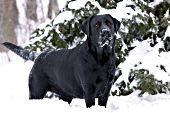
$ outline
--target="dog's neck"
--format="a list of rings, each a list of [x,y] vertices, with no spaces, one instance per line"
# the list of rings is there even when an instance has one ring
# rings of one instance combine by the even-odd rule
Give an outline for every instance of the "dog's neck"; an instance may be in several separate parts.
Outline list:
[[[92,44],[88,41],[85,41],[84,43],[87,47],[88,48],[87,51],[91,53],[93,56],[95,60],[96,58],[96,62],[99,64],[103,65],[109,62],[113,59],[114,59],[115,56],[114,51],[114,47],[110,48],[108,46],[100,47],[97,46]]]

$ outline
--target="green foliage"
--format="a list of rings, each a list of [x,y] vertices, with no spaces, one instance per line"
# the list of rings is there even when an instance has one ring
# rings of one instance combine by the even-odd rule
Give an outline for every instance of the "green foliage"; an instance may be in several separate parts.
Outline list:
[[[136,89],[140,90],[142,92],[138,95],[141,95],[147,92],[148,93],[152,95],[154,95],[160,93],[167,93],[165,92],[170,91],[170,84],[169,82],[163,83],[164,82],[157,80],[158,79],[154,78],[154,75],[149,73],[149,70],[145,69],[141,69],[139,70],[134,70],[133,72],[133,69],[130,73],[130,75],[136,76],[135,77],[136,82],[137,80],[137,84]]]
[[[70,20],[66,20],[62,23],[54,24],[54,20],[52,20],[51,24],[49,24],[44,28],[41,29],[39,28],[34,31],[31,38],[32,43],[25,47],[26,49],[30,49],[35,51],[39,50],[42,51],[50,49],[59,48],[67,48],[76,42],[76,44],[78,44],[80,43],[82,38],[84,38],[85,34],[81,32],[80,27],[80,26],[84,20],[85,20],[89,17],[98,13],[99,13],[99,9],[93,5],[92,6],[91,2],[87,2],[84,7],[81,8],[76,10],[75,9],[71,9],[68,7],[69,3],[70,3],[76,0],[70,0],[72,1],[68,1],[66,5],[64,10],[59,12],[61,13],[65,11],[71,11],[74,17],[74,18]],[[40,40],[36,40],[38,37],[39,39]],[[35,39],[36,41],[34,41]],[[59,30],[56,30],[57,29]]]
[[[116,85],[118,88],[118,90],[113,91],[110,93],[114,96],[116,95],[119,96],[126,96],[130,94],[134,91],[133,88],[130,88],[130,84],[125,82],[123,79],[121,82],[116,84]]]
[[[92,6],[91,2],[87,2],[85,5],[85,7],[83,7],[77,10],[73,9],[67,8],[68,11],[71,11],[74,16],[74,18],[68,21],[66,21],[63,23],[59,23],[59,31],[64,35],[65,39],[65,40],[67,43],[67,44],[71,45],[73,44],[75,39],[80,38],[82,39],[85,35],[83,35],[85,34],[81,32],[80,27],[80,26],[83,22],[85,20],[89,17],[93,15],[97,15],[95,14],[99,13],[99,9],[93,5]]]
[[[29,45],[24,48],[29,49],[36,51],[38,50],[43,51],[51,49],[54,49],[55,47],[60,48],[65,48],[69,46],[67,45],[66,41],[59,37],[61,36],[56,32],[55,27],[51,26],[52,25],[47,25],[46,27],[41,29],[39,28],[34,31],[32,37],[31,36],[31,41],[35,39],[33,38],[37,38],[37,37],[41,39],[34,41],[34,42],[29,44]],[[48,32],[44,30],[47,30],[48,28]],[[45,32],[47,32],[46,35],[45,34],[44,36]]]
[[[133,17],[129,19],[123,18],[121,23],[122,23],[124,28],[119,31],[119,32],[121,39],[117,40],[119,42],[116,44],[117,64],[118,65],[126,60],[126,58],[131,50],[135,48],[135,46],[133,46],[133,42],[136,41],[150,40],[150,46],[153,47],[157,44],[159,40],[162,40],[164,44],[164,47],[159,49],[159,52],[166,52],[170,51],[170,38],[168,35],[165,39],[165,33],[167,29],[168,23],[169,19],[170,21],[170,16],[166,17],[165,14],[169,9],[170,12],[170,5],[169,3],[165,1],[153,7],[149,7],[149,5],[148,4],[153,1],[149,1],[151,2],[146,1],[145,3],[139,0],[133,0],[133,1],[135,5],[127,5],[127,7],[131,7],[134,10],[139,9],[143,12],[131,16]],[[163,83],[160,81],[154,78],[154,75],[150,74],[148,70],[144,70],[143,69],[139,70],[136,70],[131,72],[129,76],[129,80],[130,81],[126,82],[123,80],[119,83],[116,84],[119,90],[116,90],[111,93],[114,95],[127,95],[131,93],[135,90],[139,90],[141,91],[140,95],[145,94],[143,93],[148,92],[150,94],[164,93],[168,90],[169,91],[170,84],[169,82]],[[138,81],[136,86],[131,86],[131,83],[133,80]],[[124,50],[122,49],[123,45],[122,43],[125,43],[127,47]],[[166,70],[164,66],[160,66],[161,69],[166,72]],[[156,13],[159,12],[161,13]]]
[[[159,4],[154,7],[149,7],[148,2],[144,3],[139,0],[133,0],[135,5],[128,6],[126,7],[130,7],[134,10],[138,8],[139,10],[140,8],[143,13],[138,13],[137,15],[133,15],[131,19],[122,19],[122,23],[128,30],[128,32],[120,31],[121,37],[123,37],[123,39],[128,48],[132,46],[130,45],[136,40],[141,41],[149,39],[151,39],[150,46],[152,47],[156,45],[157,43],[158,38],[164,39],[164,37],[168,24],[168,19],[170,18],[165,17],[165,12],[167,12],[169,10],[170,4],[167,2],[166,1]],[[161,13],[155,13],[159,11]],[[129,13],[130,15],[130,12]]]
[[[132,15],[132,18],[130,19],[123,18],[121,22],[123,25],[124,29],[121,29],[120,29],[119,33],[121,38],[117,39],[115,48],[117,61],[116,59],[116,66],[125,61],[127,56],[131,50],[135,48],[135,46],[132,46],[134,41],[138,40],[139,41],[150,39],[150,46],[152,47],[156,45],[158,41],[157,42],[158,38],[161,38],[164,42],[164,48],[161,48],[160,51],[168,51],[169,49],[169,43],[167,42],[168,38],[164,39],[164,35],[168,25],[168,19],[170,18],[164,17],[166,11],[169,10],[169,3],[167,2],[163,2],[159,4],[154,7],[149,7],[148,3],[152,2],[152,0],[150,1],[142,2],[139,0],[131,0],[135,3],[131,5],[127,5],[127,7],[131,7],[134,10],[139,9],[143,12],[145,12],[144,14],[140,13],[136,15]],[[76,45],[80,43],[82,38],[86,35],[80,31],[80,26],[84,20],[91,16],[99,13],[99,9],[93,5],[89,2],[86,3],[85,6],[77,10],[68,8],[68,5],[75,0],[71,0],[69,1],[68,1],[64,10],[59,12],[61,13],[65,11],[71,11],[74,17],[74,18],[70,20],[66,20],[62,23],[57,24],[53,24],[54,19],[49,25],[45,26],[47,27],[41,29],[39,28],[34,31],[32,37],[31,37],[33,40],[39,38],[39,40],[33,41],[26,47],[27,49],[36,50],[40,50],[40,51],[49,49],[58,48],[67,48],[72,45],[76,43]],[[102,7],[109,9],[115,8],[117,3],[123,0],[119,0],[113,1],[107,0],[97,0]],[[159,10],[161,6],[161,12],[163,13],[155,13],[159,11]],[[123,48],[123,42],[127,47]],[[128,31],[124,31],[124,30],[125,29],[129,30]],[[49,31],[46,30],[48,29]]]
[[[116,86],[117,86],[119,90],[116,90],[112,92],[112,95],[119,95],[117,96],[125,95],[123,96],[131,94],[132,92],[136,90],[140,90],[139,96],[141,96],[145,93],[147,93],[153,95],[160,93],[165,93],[170,92],[170,82],[167,82],[163,83],[162,81],[155,78],[154,79],[154,75],[149,73],[149,70],[145,69],[141,69],[137,70],[131,70],[131,72],[129,74],[128,82],[126,82],[123,80],[119,83],[116,84]],[[131,83],[135,81],[136,83],[137,81],[136,85],[132,86]]]
[[[167,36],[164,41],[164,47],[165,51],[168,51],[166,52],[170,51],[170,36]]]
[[[114,7],[114,10],[117,6],[117,3],[122,1],[124,0],[96,0],[94,1],[98,1],[101,7],[108,9],[113,9]]]
[[[163,48],[159,48],[159,53],[163,52],[167,52],[170,51],[170,36],[168,36],[163,40],[164,46]]]
[[[131,5],[127,5],[127,7],[129,7],[133,9],[133,10],[140,9],[142,13],[137,13],[136,15],[132,15],[131,12],[127,13],[133,17],[129,19],[125,18],[122,18],[121,24],[122,22],[123,27],[119,32],[121,39],[117,40],[118,43],[117,43],[115,48],[117,56],[117,62],[116,64],[118,65],[126,60],[126,58],[124,57],[128,56],[129,52],[135,48],[135,46],[133,46],[133,42],[136,41],[150,40],[150,46],[153,47],[157,44],[159,40],[163,40],[164,44],[164,48],[160,49],[160,51],[168,51],[170,46],[167,40],[170,40],[166,38],[164,41],[164,36],[167,29],[168,23],[168,19],[169,21],[170,17],[165,17],[165,11],[166,13],[169,9],[170,4],[169,3],[165,1],[153,7],[149,7],[149,3],[153,2],[153,0],[143,2],[139,0],[131,0],[135,3]],[[123,50],[122,46],[124,42],[126,46],[127,47]],[[159,13],[155,13],[158,12],[160,10],[161,8],[161,12]]]
[[[115,48],[116,62],[116,68],[120,63],[125,61],[125,55],[126,57],[128,53],[126,52],[127,50],[122,51],[123,44],[122,43],[122,39],[120,38],[121,39],[117,39],[115,44]]]

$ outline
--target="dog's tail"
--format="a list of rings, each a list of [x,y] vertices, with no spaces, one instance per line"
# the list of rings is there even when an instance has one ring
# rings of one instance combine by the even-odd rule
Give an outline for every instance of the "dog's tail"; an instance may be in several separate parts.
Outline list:
[[[16,45],[9,42],[5,42],[3,43],[2,43],[5,47],[12,51],[21,57],[25,60],[29,60],[34,61],[38,55],[39,54],[34,51],[31,51],[24,49],[21,47]]]

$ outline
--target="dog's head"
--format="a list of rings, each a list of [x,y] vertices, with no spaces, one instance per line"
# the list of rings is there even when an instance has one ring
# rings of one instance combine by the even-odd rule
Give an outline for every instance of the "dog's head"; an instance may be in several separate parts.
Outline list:
[[[112,15],[106,14],[104,15],[95,15],[91,17],[88,18],[81,26],[82,31],[89,37],[86,39],[91,41],[89,42],[97,47],[101,48],[106,47],[113,48],[115,39],[116,38],[115,35],[119,29],[120,25],[120,22],[116,19],[111,16]]]

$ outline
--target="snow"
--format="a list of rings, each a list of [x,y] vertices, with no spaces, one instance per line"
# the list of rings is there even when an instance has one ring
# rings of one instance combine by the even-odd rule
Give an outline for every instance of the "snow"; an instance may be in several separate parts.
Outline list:
[[[96,101],[96,105],[90,108],[90,109],[85,107],[85,104],[84,99],[73,99],[72,103],[70,105],[66,102],[62,101],[57,98],[48,99],[46,98],[42,100],[29,100],[28,97],[28,76],[30,71],[33,64],[34,63],[29,61],[25,62],[21,59],[4,65],[0,65],[0,91],[1,89],[0,98],[0,103],[1,107],[0,112],[3,113],[22,113],[39,112],[44,113],[48,112],[69,113],[71,112],[76,113],[81,113],[79,112],[86,113],[125,113],[123,112],[130,113],[141,113],[145,112],[150,113],[159,113],[161,112],[168,113],[169,109],[170,101],[170,94],[161,94],[153,96],[146,94],[142,97],[137,96],[139,92],[137,91],[127,96],[110,96],[108,101],[107,108],[102,107],[97,105],[97,99]]]
[[[163,80],[163,82],[165,82],[170,81],[170,68],[169,70],[170,64],[170,52],[164,52],[160,54],[158,53],[158,49],[163,46],[163,42],[161,41],[154,47],[150,47],[149,42],[149,40],[145,40],[147,41],[137,42],[139,43],[135,45],[138,46],[132,51],[130,53],[128,57],[127,57],[125,62],[119,65],[120,70],[121,69],[124,76],[121,76],[119,80],[116,82],[120,82],[122,80],[128,80],[128,76],[130,71],[130,69],[147,69],[151,72],[149,73],[152,74],[159,80]],[[167,71],[168,72],[165,72],[159,68],[161,66],[159,65],[164,65]],[[136,64],[138,65],[137,67],[135,66]],[[142,62],[142,64],[139,63]]]
[[[26,62],[22,59],[10,51],[9,53],[1,53],[0,56],[0,105],[1,105],[0,109],[0,113],[28,113],[32,112],[32,113],[36,112],[41,113],[53,112],[62,113],[71,113],[69,112],[78,113],[122,113],[161,113],[159,112],[169,113],[170,97],[170,93],[164,94],[150,95],[146,93],[141,98],[137,95],[141,92],[136,91],[131,94],[127,96],[110,96],[108,102],[107,107],[105,108],[97,105],[97,99],[96,101],[96,105],[90,108],[86,108],[84,99],[74,99],[70,105],[63,101],[56,98],[49,99],[45,98],[42,100],[29,100],[28,77],[33,64],[33,62],[29,61]],[[147,40],[142,42],[134,42],[134,46],[137,46],[130,53],[125,62],[119,65],[119,67],[122,71],[122,75],[117,81],[117,83],[123,80],[127,80],[130,69],[139,69],[143,68],[145,69],[149,69],[150,73],[155,75],[156,79],[163,80],[163,82],[170,81],[170,52],[162,52],[160,55],[157,50],[164,45],[161,39],[155,47],[150,47],[148,43],[151,40]],[[100,7],[94,0],[90,0],[94,4],[101,8],[100,14],[111,13],[111,15],[119,20],[124,16],[128,18],[130,17],[125,13],[130,12],[133,14],[137,13],[129,9],[125,10],[125,4],[122,2],[119,3],[118,6],[119,11],[115,10],[107,10]],[[17,4],[19,9],[20,19],[21,24],[25,25],[27,23],[22,23],[25,17],[23,10],[25,6],[24,4],[24,0],[19,1],[17,0]],[[65,19],[70,19],[73,17],[71,12],[66,12],[59,15],[56,20],[55,23],[61,22]],[[73,3],[68,7],[80,7],[84,5],[86,0],[79,0],[79,3]],[[67,0],[59,0],[59,9],[63,8]],[[165,72],[159,68],[160,65],[164,65],[167,72]],[[170,25],[165,34],[166,36],[170,36]],[[20,31],[24,33],[17,35],[21,36],[27,31]],[[162,0],[156,0],[156,4]],[[23,42],[20,38],[18,42]],[[129,0],[125,2],[130,4]],[[137,64],[137,68],[133,66]],[[44,27],[45,25],[39,25]],[[139,64],[140,61],[143,64]],[[46,11],[44,13],[46,16]],[[19,26],[22,28],[23,26]],[[112,89],[114,90],[114,86]]]
[[[118,113],[125,113],[123,112],[130,113],[145,113],[143,112],[152,113],[159,113],[161,112],[168,113],[169,109],[170,101],[170,94],[161,94],[153,96],[146,94],[142,97],[137,96],[139,92],[137,91],[127,96],[110,96],[108,101],[107,108],[106,108],[96,105],[90,108],[86,108],[85,105],[84,99],[73,99],[72,103],[70,105],[63,101],[56,98],[48,99],[46,98],[42,100],[29,100],[28,97],[28,76],[30,71],[33,64],[34,63],[29,61],[25,62],[21,59],[4,65],[0,65],[0,77],[1,75],[0,84],[0,91],[1,89],[0,98],[0,103],[1,107],[0,112],[3,113],[23,113],[38,112],[45,113],[49,112],[68,113],[77,113],[81,112],[86,113],[113,113],[111,112]]]
[[[47,17],[48,8],[49,0],[37,0],[37,22],[26,17],[26,11],[25,13],[26,5],[26,0],[16,0],[16,4],[18,9],[19,16],[18,21],[19,23],[16,29],[15,30],[15,31],[17,35],[17,40],[19,45],[22,45],[28,41],[31,33],[37,28],[37,26],[43,23],[45,23],[49,22],[49,19]]]

